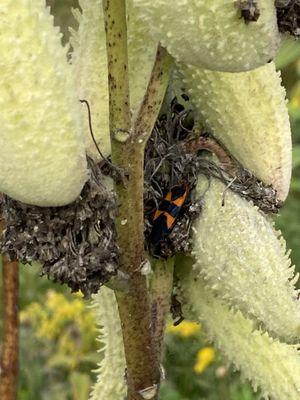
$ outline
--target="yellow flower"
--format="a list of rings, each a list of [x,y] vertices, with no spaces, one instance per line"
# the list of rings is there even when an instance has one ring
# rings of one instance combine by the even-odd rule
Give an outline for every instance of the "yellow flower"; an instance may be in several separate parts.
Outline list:
[[[290,102],[290,107],[293,108],[299,108],[300,106],[300,98],[297,96],[296,96],[292,98]]]
[[[167,332],[174,333],[179,335],[185,338],[188,337],[195,335],[200,332],[201,326],[199,323],[188,321],[182,321],[179,325],[175,326],[173,324],[169,324],[166,329]]]
[[[199,374],[203,373],[208,366],[212,363],[215,358],[215,351],[213,347],[204,347],[198,351],[197,356],[196,362],[194,366],[194,371],[198,374]]]
[[[300,107],[300,83],[298,83],[294,88],[291,94],[291,97],[288,105],[289,107],[289,111],[297,111]]]
[[[88,352],[93,346],[96,334],[95,315],[93,310],[86,307],[86,303],[80,294],[75,295],[71,297],[65,296],[50,289],[46,294],[44,300],[41,304],[37,303],[33,303],[28,306],[21,313],[21,322],[31,324],[35,335],[39,339],[51,341],[55,342],[59,353],[62,354],[72,355],[77,364],[80,353]]]

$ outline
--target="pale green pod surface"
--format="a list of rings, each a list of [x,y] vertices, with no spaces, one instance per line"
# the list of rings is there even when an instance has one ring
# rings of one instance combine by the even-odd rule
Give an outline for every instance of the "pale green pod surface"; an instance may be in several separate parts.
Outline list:
[[[290,345],[273,339],[267,334],[255,329],[253,322],[243,316],[239,311],[235,312],[214,296],[210,289],[201,278],[197,278],[192,270],[191,260],[186,259],[185,263],[188,268],[181,272],[182,278],[180,282],[180,299],[183,305],[184,316],[199,321],[203,324],[208,336],[234,366],[242,372],[242,377],[250,380],[254,389],[261,388],[262,395],[265,399],[280,400],[298,400],[300,396],[300,355],[296,345]],[[179,272],[182,268],[182,260],[178,266]]]
[[[104,26],[104,19],[101,0],[79,0],[82,11],[76,10],[74,15],[79,23],[79,32],[72,31],[71,43],[74,49],[72,56],[72,62],[75,68],[77,80],[78,96],[89,101],[91,107],[93,128],[95,137],[100,149],[104,156],[108,156],[110,152],[109,119],[108,86],[108,78],[105,31]],[[131,109],[134,116],[138,110],[146,89],[155,58],[157,43],[145,31],[143,21],[136,18],[135,12],[131,10],[131,4],[129,1],[127,5],[130,15],[128,22],[128,49],[129,65],[130,99]],[[88,153],[94,158],[100,158],[92,140],[88,125],[88,118],[85,106],[82,105],[82,115]]]
[[[191,97],[196,115],[209,129],[213,134],[245,168],[249,170],[266,184],[272,185],[277,191],[278,198],[283,201],[288,193],[291,174],[291,134],[288,114],[285,97],[285,91],[281,84],[280,73],[276,72],[274,63],[270,63],[253,71],[235,74],[214,72],[194,67],[181,65],[181,70],[183,74],[184,85]]]
[[[100,352],[103,353],[101,360],[96,371],[97,375],[97,381],[93,388],[90,396],[90,400],[120,400],[124,398],[126,394],[125,373],[126,364],[125,359],[121,327],[121,323],[119,317],[117,303],[115,297],[114,291],[104,286],[103,286],[97,294],[93,296],[93,307],[95,310],[97,322],[99,326],[99,342],[102,343]]]
[[[255,321],[275,337],[279,337],[287,341],[293,341],[298,339],[300,335],[300,303],[298,299],[298,291],[294,286],[298,276],[294,276],[294,271],[286,249],[284,239],[275,231],[271,222],[251,203],[229,190],[224,194],[225,185],[217,180],[213,179],[208,190],[206,178],[201,178],[198,184],[198,193],[205,194],[203,198],[203,211],[194,225],[193,254],[196,261],[194,267],[195,273],[202,276],[215,294],[224,299],[235,308],[240,310],[247,316]],[[222,206],[223,195],[226,203]]]
[[[171,2],[167,0],[133,0],[141,19],[145,24],[145,30],[149,30],[151,34],[167,48],[169,52],[177,61],[213,70],[233,72],[246,71],[262,65],[275,57],[280,43],[280,37],[277,24],[274,0],[257,0],[260,16],[257,21],[246,24],[237,7],[234,0],[176,0]]]
[[[0,7],[0,88],[0,191],[22,202],[42,206],[55,206],[64,205],[74,201],[79,194],[87,178],[86,161],[84,143],[81,133],[81,127],[79,117],[79,105],[75,91],[73,72],[66,59],[66,52],[60,44],[60,33],[53,25],[53,19],[42,0],[2,0]]]

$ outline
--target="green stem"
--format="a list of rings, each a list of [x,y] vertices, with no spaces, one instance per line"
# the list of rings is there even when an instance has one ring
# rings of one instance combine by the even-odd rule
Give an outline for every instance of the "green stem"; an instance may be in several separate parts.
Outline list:
[[[112,144],[119,141],[119,133],[129,134],[131,124],[129,94],[128,56],[127,45],[126,5],[125,0],[103,0],[103,7],[105,23],[106,39],[108,68],[109,101],[110,123],[110,129]]]
[[[122,326],[127,367],[128,399],[133,400],[142,399],[139,393],[150,387],[158,387],[159,381],[159,368],[154,347],[151,331],[150,305],[146,279],[139,271],[141,266],[145,259],[143,234],[144,226],[143,197],[143,152],[141,148],[125,145],[122,153],[124,158],[118,166],[125,167],[129,177],[127,187],[116,187],[120,207],[117,222],[118,242],[121,252],[121,268],[131,276],[131,286],[132,290],[129,294],[116,292]]]
[[[160,378],[159,365],[151,328],[151,310],[146,278],[139,271],[145,259],[144,246],[144,211],[143,207],[144,163],[144,146],[146,139],[150,135],[163,99],[167,84],[171,61],[170,57],[163,49],[159,47],[156,60],[146,94],[141,106],[140,111],[132,131],[130,117],[126,18],[125,0],[103,0],[107,44],[110,120],[110,128],[112,148],[112,160],[114,165],[122,169],[126,177],[126,182],[114,185],[119,203],[119,215],[116,221],[116,226],[120,251],[120,266],[123,272],[130,276],[130,293],[116,292],[122,328],[127,369],[128,400],[157,399]]]
[[[163,101],[165,93],[169,80],[170,73],[173,63],[173,59],[168,53],[166,49],[159,44],[157,48],[156,57],[154,65],[145,95],[140,108],[138,115],[134,124],[133,134],[134,138],[139,140],[139,143],[146,143],[152,131]]]
[[[154,260],[152,264],[153,271],[153,275],[151,279],[150,289],[151,295],[151,300],[152,326],[155,343],[159,361],[162,357],[162,345],[167,315],[170,311],[171,301],[171,297],[173,285],[174,263],[174,258],[170,258],[167,260]]]

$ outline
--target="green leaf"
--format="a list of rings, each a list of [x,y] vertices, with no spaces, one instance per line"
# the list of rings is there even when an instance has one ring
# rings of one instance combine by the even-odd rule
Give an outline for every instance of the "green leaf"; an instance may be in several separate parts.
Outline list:
[[[72,399],[75,400],[84,400],[88,399],[91,384],[91,380],[88,374],[85,374],[76,372],[72,372],[70,376],[70,380],[72,393]]]
[[[283,44],[280,50],[275,59],[276,68],[281,69],[285,67],[291,63],[297,60],[300,56],[300,43],[297,41],[289,38],[283,42]]]
[[[293,168],[296,168],[300,166],[300,145],[298,145],[293,148]]]

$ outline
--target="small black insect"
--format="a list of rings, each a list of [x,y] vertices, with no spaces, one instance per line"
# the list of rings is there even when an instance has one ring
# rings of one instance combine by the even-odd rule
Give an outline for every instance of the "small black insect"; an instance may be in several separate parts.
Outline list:
[[[180,302],[175,294],[172,294],[170,311],[173,319],[173,325],[176,326],[180,324],[184,319],[182,311],[181,303]]]
[[[241,11],[241,16],[244,20],[246,24],[250,24],[249,23],[254,21],[254,22],[258,20],[260,16],[260,11],[258,7],[257,2],[256,0],[237,0],[235,3],[236,7]]]

